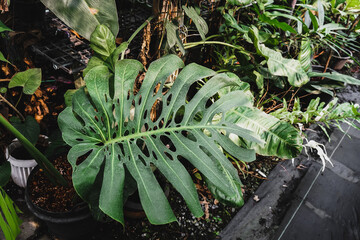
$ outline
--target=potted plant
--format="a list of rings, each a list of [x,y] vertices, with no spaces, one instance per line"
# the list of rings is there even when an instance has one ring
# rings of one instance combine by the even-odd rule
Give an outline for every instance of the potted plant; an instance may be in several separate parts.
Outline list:
[[[72,189],[71,180],[64,170],[61,174],[58,169],[63,170],[65,169],[61,169],[61,164],[68,162],[64,159],[56,165],[57,169],[54,166],[37,148],[1,115],[0,116],[0,123],[18,139],[29,153],[33,156],[38,165],[37,169],[30,174],[25,191],[25,199],[29,208],[33,213],[47,224],[49,231],[58,236],[68,239],[77,239],[85,234],[84,231],[79,231],[80,228],[85,229],[88,234],[88,228],[93,223],[91,215],[87,205],[78,201],[73,204],[72,208],[64,212],[54,212],[39,206],[34,201],[33,195],[30,191],[34,190],[37,185],[41,186],[41,189],[37,192],[48,192],[52,189],[55,193],[60,191],[64,196],[66,192],[74,192],[70,199],[68,201],[72,202],[76,196],[75,191]],[[53,191],[48,194],[51,197],[43,201],[52,203],[49,199],[52,198]],[[35,175],[40,175],[40,181],[34,178]],[[74,231],[74,226],[78,230]]]
[[[71,146],[68,157],[73,169],[72,178],[75,189],[81,198],[87,202],[92,210],[105,214],[124,224],[123,208],[130,191],[128,182],[133,178],[136,182],[141,203],[151,224],[165,224],[176,220],[169,204],[152,170],[153,165],[164,176],[183,197],[194,216],[199,217],[203,215],[194,184],[184,165],[187,160],[202,173],[208,187],[217,199],[225,203],[238,206],[243,204],[240,179],[236,170],[219,149],[219,145],[232,155],[240,155],[245,162],[256,159],[254,150],[237,147],[229,138],[230,133],[252,142],[263,143],[257,135],[223,119],[216,123],[212,122],[214,115],[224,113],[237,106],[249,104],[249,98],[240,90],[231,92],[218,99],[212,98],[221,88],[238,85],[226,73],[220,74],[196,64],[191,64],[185,67],[181,59],[174,55],[169,55],[152,62],[138,92],[134,93],[133,88],[138,75],[143,67],[139,61],[127,59],[117,60],[121,51],[116,49],[114,37],[106,26],[99,25],[91,37],[91,44],[96,56],[90,61],[85,78],[86,86],[76,91],[72,98],[72,106],[67,108],[59,115],[58,122],[65,142]],[[191,99],[187,96],[190,86],[204,78],[210,79],[197,92]],[[166,87],[167,78],[178,68],[183,68],[170,89]],[[153,110],[160,106],[159,112]],[[109,58],[114,65],[108,64]],[[217,100],[211,105],[211,99]]]

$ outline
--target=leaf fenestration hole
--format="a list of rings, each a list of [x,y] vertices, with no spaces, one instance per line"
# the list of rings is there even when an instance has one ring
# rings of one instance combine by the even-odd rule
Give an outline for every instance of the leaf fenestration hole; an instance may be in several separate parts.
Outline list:
[[[185,106],[183,104],[177,111],[175,115],[175,123],[177,124],[181,123],[181,122],[183,119],[185,110]]]
[[[197,140],[195,136],[190,132],[185,131],[181,131],[181,134],[188,139],[194,142],[197,142]]]
[[[144,119],[148,118],[147,117],[148,110],[145,110],[143,118]]]
[[[160,135],[160,139],[164,146],[173,152],[177,151],[176,150],[176,148],[170,138],[166,136],[162,135],[161,137]]]
[[[136,142],[136,144],[141,151],[146,157],[150,157],[150,153],[146,145],[146,142],[142,139],[137,139]]]
[[[138,157],[139,161],[140,160],[144,166],[148,166],[147,165],[144,159],[140,154]]]
[[[164,152],[164,153],[169,159],[173,161],[174,159],[171,154],[167,153],[169,152]]]
[[[172,96],[172,94],[171,94],[167,97],[166,102],[166,106],[169,106],[171,102]]]
[[[119,144],[120,149],[123,156],[125,155],[125,153],[124,149],[123,144]]]
[[[153,158],[156,160],[158,160],[157,155],[152,151]]]
[[[90,155],[93,150],[89,150],[89,151],[82,155],[77,158],[76,163],[77,167],[79,165],[86,160],[86,158]]]

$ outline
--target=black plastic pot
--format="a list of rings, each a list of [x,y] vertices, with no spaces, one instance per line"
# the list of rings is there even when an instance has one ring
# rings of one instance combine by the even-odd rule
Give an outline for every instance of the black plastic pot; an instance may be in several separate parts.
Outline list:
[[[38,207],[31,200],[29,190],[30,192],[29,185],[33,180],[34,174],[40,169],[37,166],[31,173],[28,179],[28,183],[25,189],[25,200],[28,207],[31,212],[37,217],[45,222],[47,226],[50,233],[65,240],[72,240],[89,239],[88,237],[95,229],[95,221],[92,217],[89,209],[87,204],[83,202],[75,206],[71,211],[67,212],[51,212]]]

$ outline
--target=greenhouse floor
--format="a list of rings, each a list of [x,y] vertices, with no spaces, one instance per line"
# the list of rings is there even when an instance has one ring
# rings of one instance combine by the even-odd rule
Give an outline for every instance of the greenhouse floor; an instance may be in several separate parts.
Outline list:
[[[249,200],[221,233],[218,239],[265,240],[331,240],[360,240],[360,151],[360,131],[348,125],[342,125],[342,131],[337,128],[332,128],[329,143],[325,134],[312,126],[306,133],[309,140],[314,140],[324,144],[333,166],[327,162],[325,170],[322,172],[322,164],[318,155],[308,151],[309,155],[304,152],[294,160],[294,164],[290,161],[281,162],[272,171],[266,180],[254,194],[261,201]],[[360,88],[355,86],[348,86],[337,96],[340,102],[349,102],[360,103]]]
[[[322,165],[319,163],[314,163],[303,178],[299,186],[294,193],[294,200],[282,221],[273,239],[292,240],[300,239],[335,240],[356,240],[360,238],[360,155],[358,151],[360,147],[360,132],[352,127],[344,126],[344,133],[337,129],[331,134],[331,142],[325,145],[328,153],[334,166],[333,167],[328,164],[324,172],[321,171]]]

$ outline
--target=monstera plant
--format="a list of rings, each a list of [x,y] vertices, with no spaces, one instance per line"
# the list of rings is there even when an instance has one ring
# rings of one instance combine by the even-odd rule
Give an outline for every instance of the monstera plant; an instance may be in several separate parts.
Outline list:
[[[257,135],[234,124],[226,121],[224,117],[215,124],[212,120],[215,115],[224,114],[235,107],[248,104],[249,98],[241,91],[233,91],[218,99],[212,97],[222,88],[233,85],[234,81],[225,74],[217,74],[211,70],[196,64],[191,64],[185,67],[181,59],[174,55],[169,55],[153,62],[148,69],[139,91],[135,94],[133,90],[139,74],[143,67],[140,62],[128,59],[117,61],[113,73],[104,65],[93,67],[85,76],[86,86],[75,93],[72,99],[72,106],[65,109],[60,115],[58,121],[65,141],[72,147],[67,157],[73,168],[73,183],[77,193],[95,209],[99,209],[112,218],[122,223],[124,222],[123,207],[128,186],[132,179],[136,181],[141,203],[150,222],[154,224],[164,224],[176,220],[174,215],[153,170],[153,166],[164,176],[183,197],[194,216],[198,217],[203,214],[198,198],[197,192],[191,177],[183,164],[186,160],[200,171],[210,186],[215,196],[224,202],[239,206],[243,204],[240,179],[236,170],[223,154],[222,149],[236,156],[243,155],[242,159],[249,161],[256,159],[254,151],[236,146],[229,138],[229,134],[234,134],[248,141],[262,142]],[[190,85],[204,78],[210,78],[196,93],[191,99],[188,95]],[[166,87],[169,76],[183,67],[170,89]]]

